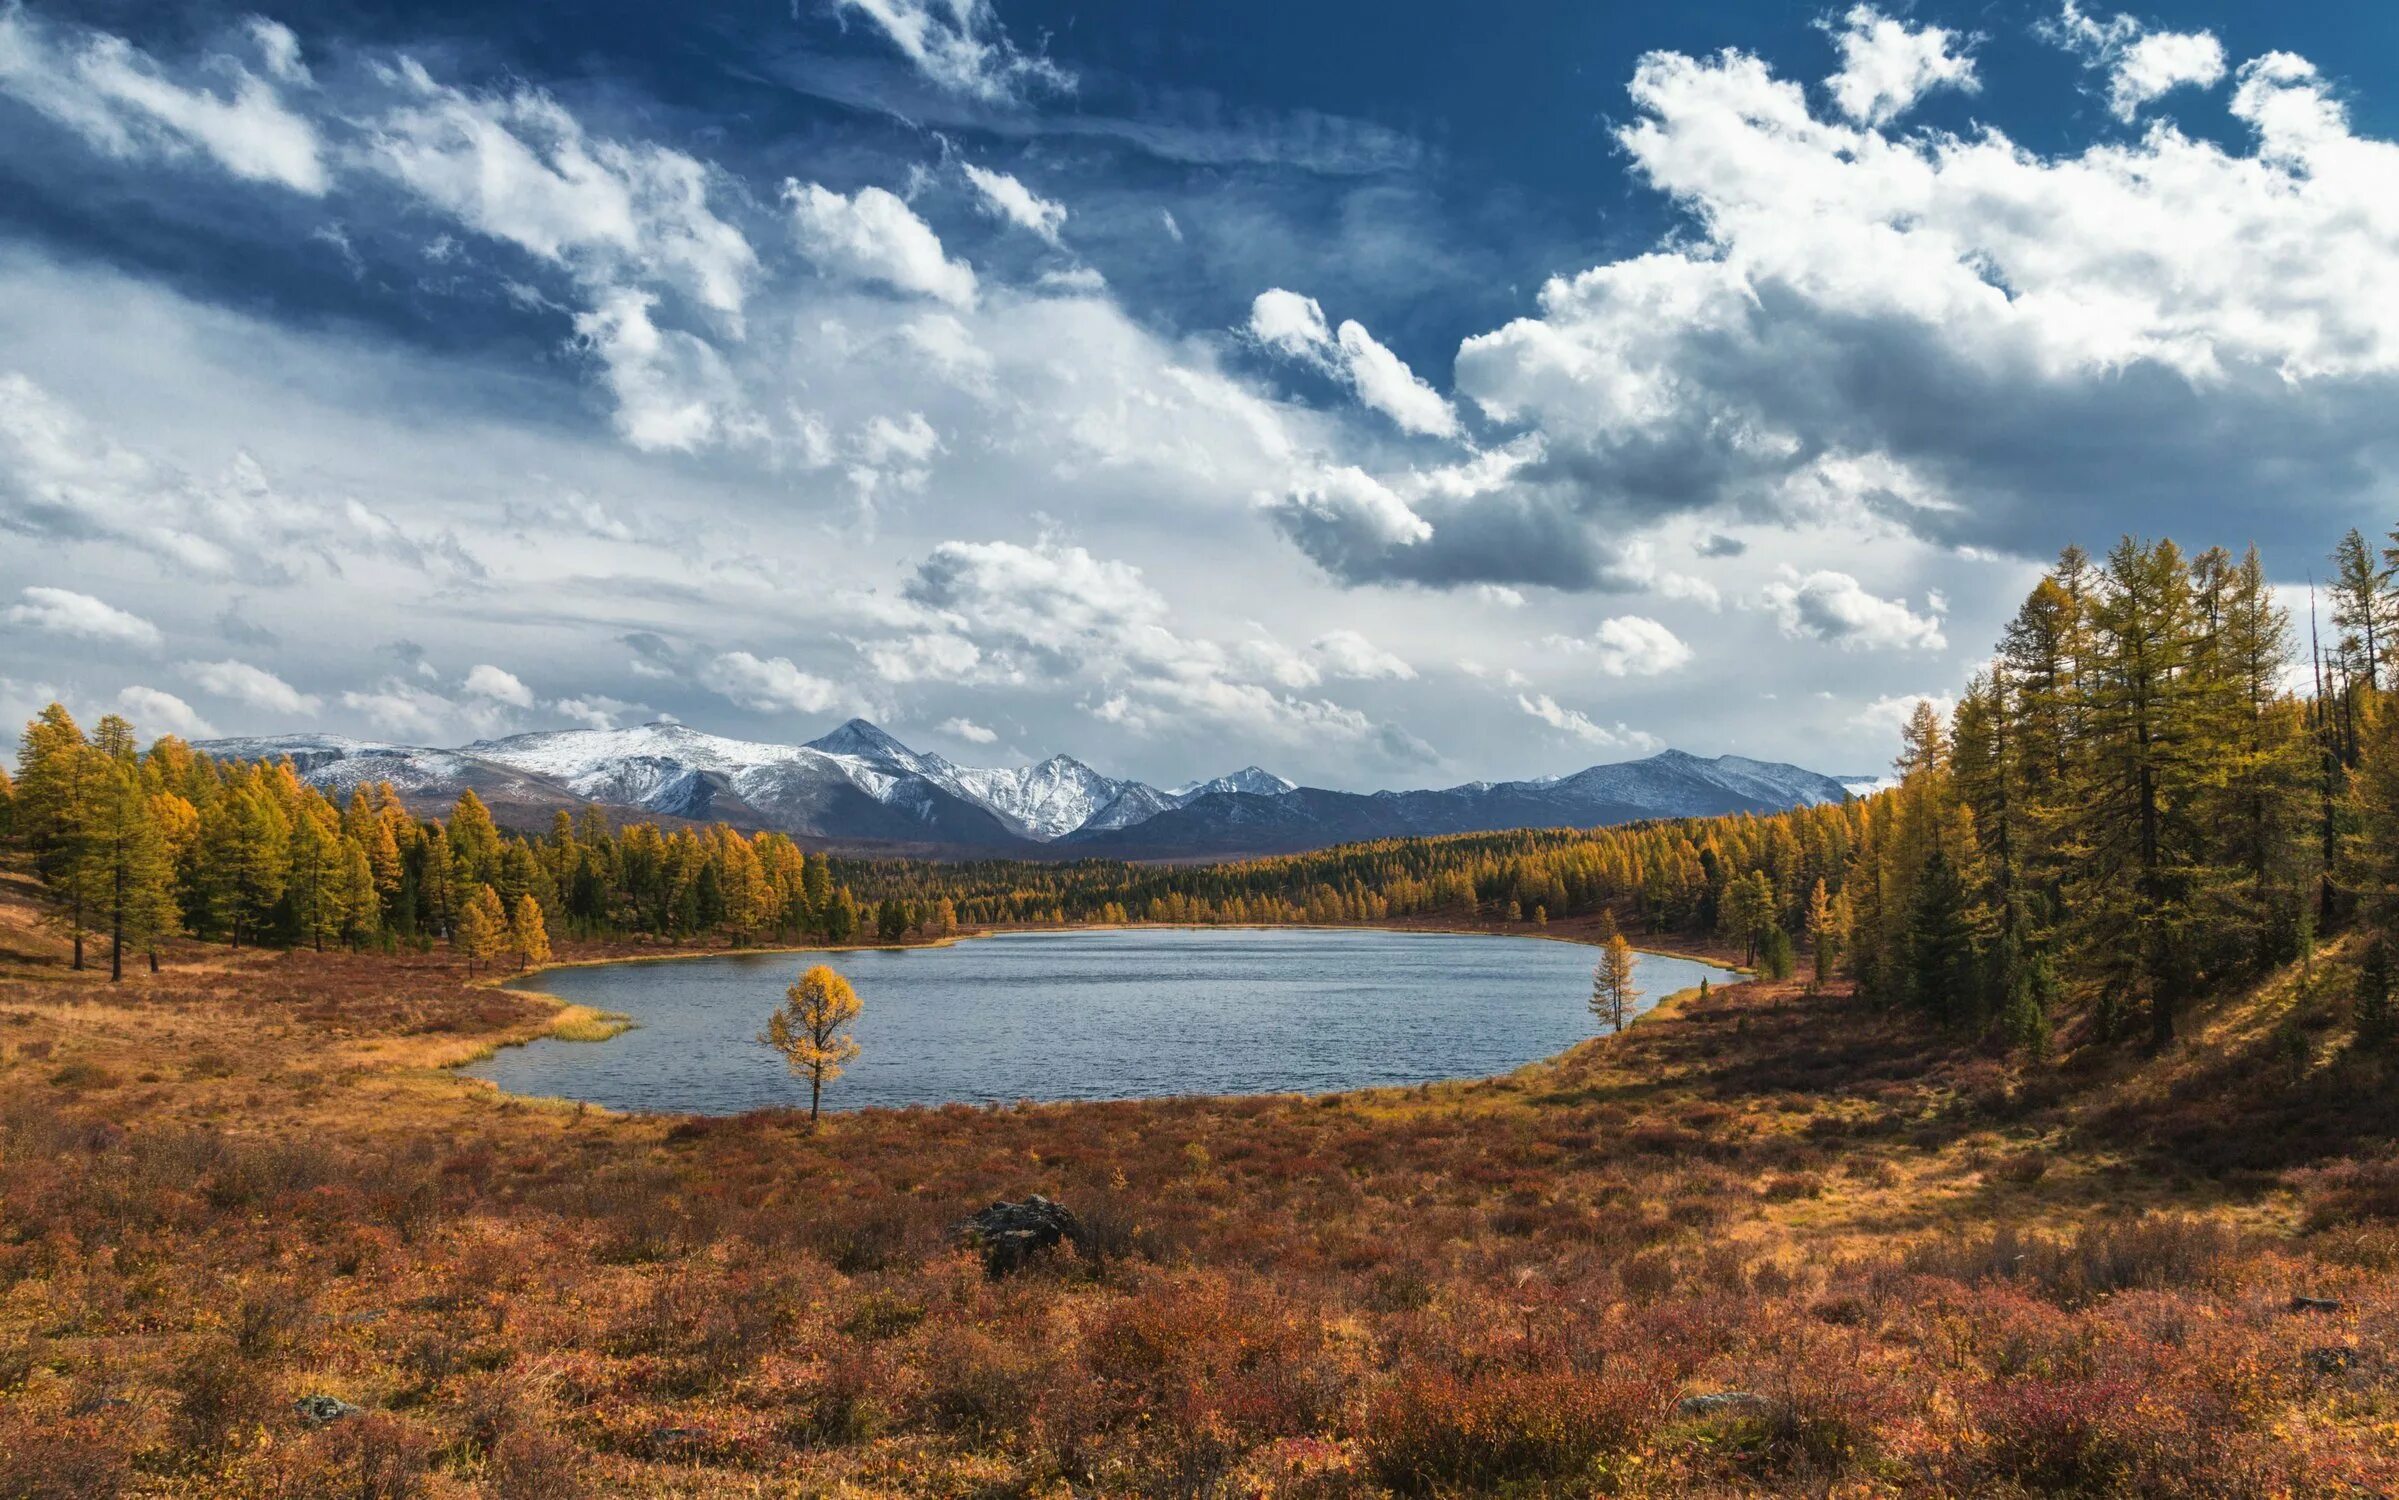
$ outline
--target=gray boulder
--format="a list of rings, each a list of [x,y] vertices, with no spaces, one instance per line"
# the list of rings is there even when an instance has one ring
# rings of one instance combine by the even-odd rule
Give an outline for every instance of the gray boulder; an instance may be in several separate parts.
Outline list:
[[[360,1414],[362,1409],[330,1394],[312,1393],[298,1398],[294,1403],[294,1409],[302,1421],[309,1426],[325,1426]]]
[[[960,1222],[952,1231],[956,1239],[981,1251],[987,1274],[996,1278],[1022,1268],[1037,1253],[1067,1242],[1082,1250],[1087,1239],[1084,1225],[1073,1212],[1037,1193],[1019,1202],[997,1201]]]

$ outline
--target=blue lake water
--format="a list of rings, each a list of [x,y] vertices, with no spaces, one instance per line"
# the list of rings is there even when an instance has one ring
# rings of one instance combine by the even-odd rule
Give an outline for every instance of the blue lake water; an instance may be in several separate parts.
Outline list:
[[[827,961],[851,979],[861,997],[860,1056],[826,1092],[827,1108],[1245,1093],[1316,1092],[1498,1074],[1562,1051],[1597,1032],[1588,1004],[1596,948],[1544,939],[1323,929],[1137,928],[991,936],[944,947],[815,954],[738,955],[553,970],[518,984],[635,1018],[638,1028],[599,1045],[546,1040],[504,1050],[464,1071],[515,1093],[581,1099],[613,1108],[721,1114],[807,1102],[806,1088],[757,1037],[803,966]],[[1638,964],[1639,1011],[1681,989],[1740,976],[1695,960],[1643,954]]]

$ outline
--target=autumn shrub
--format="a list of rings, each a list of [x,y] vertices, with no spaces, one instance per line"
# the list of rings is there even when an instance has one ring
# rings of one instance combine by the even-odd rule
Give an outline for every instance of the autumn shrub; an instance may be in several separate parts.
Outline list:
[[[345,1500],[416,1500],[427,1492],[429,1466],[435,1444],[427,1435],[394,1416],[377,1412],[336,1421],[314,1437],[310,1453],[313,1462],[302,1492],[311,1492]]]
[[[1632,1449],[1657,1418],[1663,1394],[1655,1381],[1635,1375],[1596,1376],[1574,1371],[1489,1370],[1470,1372],[1420,1367],[1400,1372],[1372,1395],[1364,1423],[1363,1442],[1370,1466],[1381,1482],[1404,1494],[1428,1494],[1454,1487],[1486,1489],[1534,1481],[1570,1481],[1582,1478],[1605,1459]]]
[[[2223,1289],[2236,1266],[2240,1244],[2237,1233],[2219,1221],[2188,1215],[2154,1213],[2084,1226],[2065,1238],[2002,1226],[1978,1235],[1952,1236],[1918,1248],[1906,1258],[1909,1269],[1962,1281],[2011,1280],[2029,1283],[2057,1302],[2072,1305],[2133,1288]]]
[[[0,1500],[116,1500],[131,1484],[135,1473],[124,1435],[96,1416],[71,1416],[15,1410],[0,1401]]]
[[[492,1445],[485,1470],[494,1500],[583,1500],[593,1492],[584,1475],[587,1458],[573,1443],[545,1427],[523,1424],[513,1426]]]
[[[2371,1158],[2346,1160],[2293,1175],[2306,1203],[2308,1227],[2318,1230],[2377,1221],[2399,1221],[2399,1154]]]
[[[920,1401],[924,1418],[935,1427],[979,1444],[989,1444],[1021,1429],[1032,1410],[1045,1369],[1040,1355],[976,1329],[963,1329],[935,1343],[923,1365],[924,1386]]]
[[[1969,1416],[1981,1436],[1974,1466],[1965,1472],[1979,1483],[1999,1478],[2039,1495],[2173,1497],[2288,1493],[2296,1474],[2285,1472],[2272,1447],[2243,1443],[2223,1407],[2189,1387],[2113,1376],[2076,1380],[2001,1382],[1974,1395]]]
[[[179,1451],[204,1456],[247,1441],[277,1414],[278,1407],[263,1371],[241,1358],[230,1339],[212,1339],[190,1351],[175,1368],[168,1382],[173,1393],[172,1430]]]

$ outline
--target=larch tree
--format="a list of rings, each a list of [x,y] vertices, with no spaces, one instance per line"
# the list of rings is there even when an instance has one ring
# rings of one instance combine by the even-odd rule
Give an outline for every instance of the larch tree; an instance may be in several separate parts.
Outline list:
[[[346,926],[349,907],[349,867],[343,852],[341,834],[332,814],[321,802],[302,805],[292,825],[286,889],[296,938],[322,952],[329,938],[338,942]]]
[[[2380,690],[2382,656],[2392,643],[2394,602],[2392,594],[2393,569],[2378,556],[2359,531],[2352,529],[2337,544],[2332,555],[2334,576],[2330,584],[2333,601],[2333,619],[2340,632],[2338,647],[2345,674],[2371,692]]]
[[[531,894],[519,895],[510,917],[508,932],[509,948],[519,970],[529,970],[551,962],[552,955],[541,905]]]
[[[824,1086],[840,1077],[846,1065],[858,1055],[859,1045],[847,1029],[861,1011],[861,1002],[847,979],[827,965],[814,965],[787,991],[785,1004],[770,1016],[761,1040],[782,1054],[793,1077],[806,1078],[810,1088],[810,1121],[818,1120]]]
[[[1812,955],[1812,988],[1820,989],[1831,977],[1840,939],[1836,905],[1823,878],[1817,878],[1811,889],[1805,913],[1806,931]]]
[[[2093,775],[2083,805],[2087,855],[2072,889],[2081,947],[2108,993],[2145,1001],[2153,1047],[2172,1041],[2177,1010],[2194,988],[2194,903],[2205,849],[2198,793],[2212,774],[2204,733],[2203,679],[2194,669],[2193,644],[2198,635],[2189,573],[2171,540],[2145,545],[2128,536],[2111,550],[2093,614],[2096,646],[2088,703]]]
[[[97,792],[80,855],[85,863],[82,880],[110,942],[110,980],[121,979],[126,949],[149,953],[154,971],[156,941],[176,933],[179,921],[171,853],[137,764],[129,758],[110,762]]]
[[[490,885],[481,885],[459,913],[453,931],[453,944],[468,960],[470,975],[479,963],[497,958],[506,948],[509,932],[506,912],[496,891]]]
[[[20,834],[33,855],[36,870],[59,902],[53,924],[66,933],[72,943],[72,966],[79,971],[85,966],[85,946],[95,894],[88,883],[92,868],[88,843],[111,763],[61,705],[52,702],[28,724],[20,741],[16,820]]]
[[[1616,1034],[1622,1031],[1629,1011],[1641,997],[1634,980],[1639,956],[1620,932],[1610,932],[1604,944],[1594,974],[1591,1008],[1596,1019]]]

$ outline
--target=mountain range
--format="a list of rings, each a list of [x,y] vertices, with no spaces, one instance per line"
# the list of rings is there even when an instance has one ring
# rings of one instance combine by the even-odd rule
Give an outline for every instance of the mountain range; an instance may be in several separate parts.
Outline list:
[[[1654,818],[1771,810],[1840,800],[1865,782],[1730,755],[1708,760],[1672,749],[1638,761],[1595,766],[1569,776],[1408,791],[1346,792],[1297,785],[1255,766],[1172,790],[1108,776],[1065,754],[1013,770],[969,767],[909,747],[864,719],[855,719],[803,746],[739,741],[667,721],[622,729],[543,731],[442,749],[311,734],[210,740],[198,747],[223,760],[290,760],[302,778],[334,794],[382,780],[423,810],[438,810],[470,788],[505,822],[534,826],[554,812],[595,804],[616,812],[784,831],[820,847],[1035,857],[1192,858],[1292,852],[1365,839],[1541,826],[1594,826]]]

